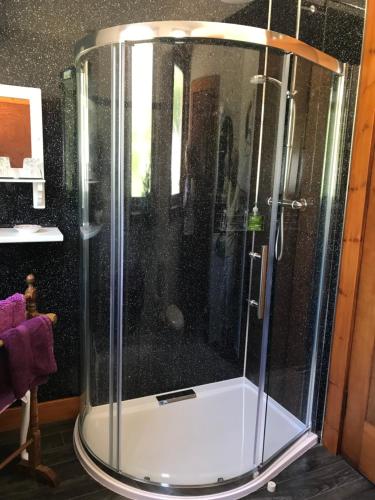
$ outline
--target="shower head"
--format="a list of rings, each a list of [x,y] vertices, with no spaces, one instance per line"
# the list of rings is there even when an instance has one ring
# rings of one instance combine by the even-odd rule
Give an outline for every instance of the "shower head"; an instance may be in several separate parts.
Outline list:
[[[282,83],[281,81],[275,78],[264,75],[258,74],[260,75],[255,75],[250,78],[250,83],[253,84],[264,84],[268,82],[281,87]]]
[[[265,83],[266,79],[266,77],[265,75],[261,75],[259,74],[260,75],[255,75],[250,78],[250,83],[254,84],[258,84]]]

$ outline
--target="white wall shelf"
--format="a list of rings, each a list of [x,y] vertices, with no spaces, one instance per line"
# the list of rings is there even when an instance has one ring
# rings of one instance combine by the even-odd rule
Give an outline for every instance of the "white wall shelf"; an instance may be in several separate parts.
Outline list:
[[[4,178],[0,178],[0,182],[11,183],[45,183],[45,179],[31,178],[6,178],[2,177]]]
[[[63,235],[57,227],[42,227],[40,230],[34,233],[25,234],[20,232],[13,228],[0,228],[0,243],[22,243],[45,242],[60,242],[64,239]]]

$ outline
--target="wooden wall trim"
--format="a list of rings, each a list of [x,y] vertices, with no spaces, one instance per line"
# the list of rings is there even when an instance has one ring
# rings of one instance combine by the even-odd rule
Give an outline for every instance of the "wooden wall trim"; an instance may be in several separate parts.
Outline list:
[[[71,398],[66,398],[39,403],[38,407],[39,409],[39,422],[42,424],[75,419],[79,412],[80,401],[80,397],[69,397]],[[21,410],[20,406],[15,408],[11,408],[0,414],[0,433],[2,432],[19,429],[21,424]]]
[[[348,394],[343,429],[341,448],[340,452],[358,467],[360,464],[365,447],[362,438],[364,432],[370,436],[375,433],[375,425],[368,429],[364,430],[369,400],[375,337],[374,332],[375,312],[374,303],[374,270],[375,248],[375,170],[374,155],[371,157],[371,181],[368,208],[366,215],[365,230],[357,299],[350,363],[348,378]],[[373,144],[372,151],[374,154],[375,138],[375,129],[373,125]],[[374,447],[375,440],[369,441],[369,448]],[[370,478],[374,475],[375,467],[371,466],[372,474]],[[375,110],[375,101],[372,108]]]
[[[338,291],[330,364],[325,418],[323,430],[323,444],[333,453],[339,452],[342,435],[348,377],[358,284],[369,186],[370,180],[372,131],[375,96],[375,2],[369,0],[367,7],[361,69],[357,105],[347,203]]]

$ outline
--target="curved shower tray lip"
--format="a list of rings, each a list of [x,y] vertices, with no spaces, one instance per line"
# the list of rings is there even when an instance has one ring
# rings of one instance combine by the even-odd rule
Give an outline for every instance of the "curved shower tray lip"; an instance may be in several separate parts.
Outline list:
[[[297,459],[318,443],[318,439],[317,435],[309,431],[304,434],[279,457],[268,466],[255,478],[239,486],[235,485],[227,490],[213,493],[188,495],[184,494],[182,495],[159,493],[140,488],[134,487],[115,478],[101,469],[91,458],[85,448],[81,440],[79,433],[79,416],[75,425],[73,439],[75,452],[84,470],[95,480],[103,486],[119,495],[123,496],[132,500],[169,500],[172,498],[201,500],[205,499],[212,500],[234,500],[242,498],[261,488]],[[202,491],[207,490],[207,488],[202,488]]]
[[[277,32],[255,27],[227,23],[196,21],[179,21],[158,21],[121,25],[103,29],[89,34],[76,44],[75,48],[76,62],[84,54],[94,48],[115,43],[127,42],[152,41],[158,39],[174,39],[178,40],[191,39],[213,39],[219,41],[228,41],[253,44],[278,49],[288,53],[292,53],[319,65],[337,74],[343,74],[343,64],[333,57],[295,38]]]

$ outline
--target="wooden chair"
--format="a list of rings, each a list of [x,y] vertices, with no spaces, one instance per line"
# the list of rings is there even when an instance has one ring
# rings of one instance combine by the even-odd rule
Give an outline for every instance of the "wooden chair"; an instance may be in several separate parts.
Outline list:
[[[21,460],[19,464],[19,468],[34,477],[48,483],[51,486],[57,486],[60,480],[54,470],[42,464],[41,459],[41,435],[39,425],[37,392],[39,388],[35,387],[29,391],[23,404],[23,411],[20,440],[20,446],[0,463],[0,470],[2,469],[19,455],[21,456]],[[31,274],[26,277],[27,288],[25,292],[26,306],[26,318],[29,319],[41,315],[37,310],[37,306],[36,302],[37,292],[35,285],[35,276]],[[57,320],[56,314],[46,314],[54,325]],[[0,340],[0,348],[3,347],[3,341]]]

